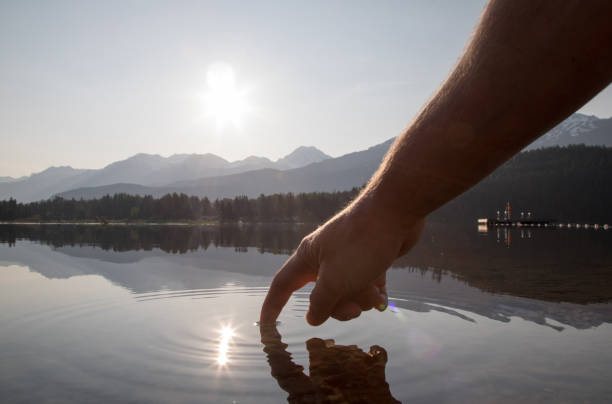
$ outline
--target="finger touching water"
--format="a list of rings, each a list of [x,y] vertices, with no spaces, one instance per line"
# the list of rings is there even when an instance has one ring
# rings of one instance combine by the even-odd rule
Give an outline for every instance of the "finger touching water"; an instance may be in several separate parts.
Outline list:
[[[386,307],[387,300],[386,281],[386,272],[395,258],[412,247],[420,236],[424,222],[421,218],[403,227],[386,224],[370,210],[351,208],[342,212],[306,237],[295,252],[274,276],[261,310],[260,320],[261,324],[273,324],[293,293],[310,282],[316,282],[310,296],[310,304],[305,318],[309,324],[316,326],[321,324],[331,317],[337,320],[345,321],[358,317],[362,312],[375,308],[382,312]]]
[[[276,320],[293,292],[301,288],[308,283],[316,279],[316,272],[311,268],[307,264],[297,251],[290,257],[276,274],[273,279],[263,304],[260,316],[260,322],[263,324],[273,324]]]

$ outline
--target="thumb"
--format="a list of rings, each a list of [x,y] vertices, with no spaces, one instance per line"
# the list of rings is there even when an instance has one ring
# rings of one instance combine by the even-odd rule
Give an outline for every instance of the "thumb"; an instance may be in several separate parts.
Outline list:
[[[307,322],[311,325],[316,326],[321,324],[329,318],[335,306],[341,298],[341,293],[322,277],[319,277],[310,295],[310,303],[306,318]]]

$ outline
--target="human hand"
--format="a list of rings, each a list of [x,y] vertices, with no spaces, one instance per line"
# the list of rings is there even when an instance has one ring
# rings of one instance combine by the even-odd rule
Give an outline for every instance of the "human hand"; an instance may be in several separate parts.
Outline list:
[[[309,324],[319,325],[326,321],[330,316],[338,320],[345,321],[359,316],[361,312],[375,307],[382,311],[387,306],[386,272],[394,260],[405,253],[418,241],[424,225],[424,218],[403,216],[400,220],[395,216],[364,199],[351,205],[315,231],[304,238],[295,252],[275,275],[263,305],[260,318],[262,324],[274,323],[292,293],[310,282],[316,282],[310,296],[310,304],[306,317]]]

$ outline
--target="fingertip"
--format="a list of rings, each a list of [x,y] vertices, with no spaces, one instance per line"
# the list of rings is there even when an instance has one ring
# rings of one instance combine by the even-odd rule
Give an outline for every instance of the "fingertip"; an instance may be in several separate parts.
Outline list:
[[[388,297],[386,293],[380,293],[379,296],[379,300],[375,307],[378,311],[382,312],[385,311],[388,306]]]
[[[333,309],[339,299],[339,293],[335,292],[332,288],[328,287],[320,277],[316,283],[310,295],[310,303],[306,317],[307,322],[311,325],[316,326],[320,325],[326,321],[331,315]]]
[[[260,313],[260,317],[259,321],[261,325],[274,324],[282,309],[283,305],[276,305],[271,303],[267,295],[262,306]]]
[[[340,321],[347,321],[359,317],[362,311],[361,307],[357,302],[351,301],[343,301],[336,306],[332,314],[332,317]]]
[[[352,300],[357,303],[360,307],[362,311],[366,311],[378,306],[381,302],[381,296],[378,287],[371,285],[352,297]]]
[[[378,312],[383,312],[387,309],[388,305],[388,303],[386,302],[384,303],[382,303],[376,307],[376,310],[380,311]]]
[[[330,316],[321,316],[313,315],[309,308],[309,310],[306,315],[306,320],[310,326],[318,326],[324,323],[329,317]]]

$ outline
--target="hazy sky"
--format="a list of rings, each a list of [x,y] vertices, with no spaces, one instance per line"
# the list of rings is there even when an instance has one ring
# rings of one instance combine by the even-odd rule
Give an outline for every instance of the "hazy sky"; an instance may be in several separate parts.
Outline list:
[[[167,155],[178,153],[214,153],[233,161],[254,154],[278,159],[300,145],[314,145],[335,156],[372,146],[400,133],[453,67],[484,5],[484,1],[251,1],[247,2],[217,1],[0,1],[0,175],[22,176],[54,165],[68,165],[81,168],[97,168],[140,152]],[[206,113],[202,95],[207,89],[207,70],[219,62],[234,68],[236,89],[246,92],[250,109],[239,128],[230,125],[220,128]],[[612,91],[609,87],[580,111],[608,118],[612,110]]]

